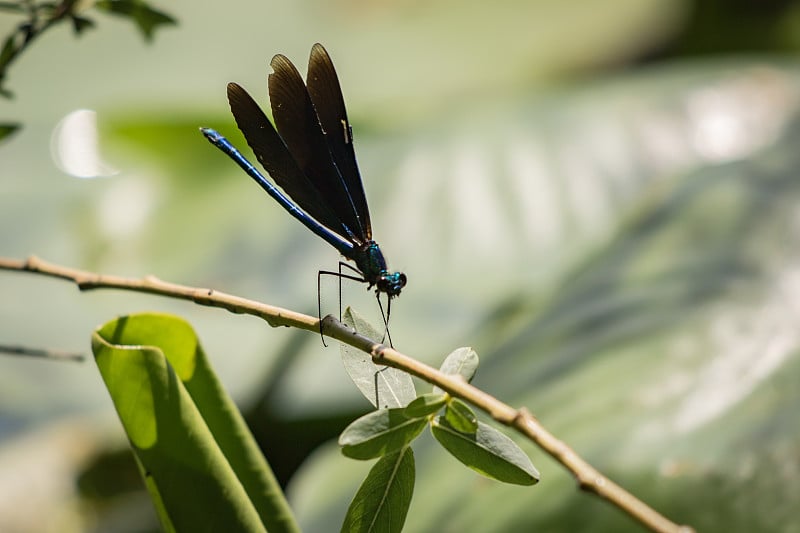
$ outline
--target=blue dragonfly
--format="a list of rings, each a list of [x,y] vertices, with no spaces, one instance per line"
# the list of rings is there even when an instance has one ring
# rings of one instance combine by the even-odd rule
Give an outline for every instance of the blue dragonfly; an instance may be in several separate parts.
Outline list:
[[[285,56],[278,54],[270,61],[273,72],[269,75],[268,84],[274,127],[262,110],[249,94],[236,83],[228,83],[227,94],[232,113],[248,144],[275,184],[258,171],[227,139],[213,129],[200,128],[206,138],[235,162],[292,216],[335,248],[356,266],[340,261],[338,272],[318,271],[318,314],[322,317],[319,294],[321,275],[331,275],[366,283],[375,293],[391,345],[388,329],[392,298],[399,295],[407,280],[403,272],[390,272],[380,247],[373,239],[369,212],[353,146],[352,128],[348,120],[339,81],[331,59],[322,44],[315,44],[311,50],[306,83],[295,67]],[[385,316],[380,297],[382,292],[388,297]],[[340,317],[341,313],[341,289],[340,285]],[[344,267],[350,274],[342,273]]]

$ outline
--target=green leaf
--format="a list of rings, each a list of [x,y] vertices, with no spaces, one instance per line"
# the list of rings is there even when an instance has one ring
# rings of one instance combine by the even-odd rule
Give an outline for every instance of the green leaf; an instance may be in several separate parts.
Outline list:
[[[153,313],[121,317],[105,324],[93,333],[92,347],[98,367],[110,394],[165,529],[186,530],[225,530],[262,531],[266,527],[278,531],[298,531],[293,516],[272,473],[234,404],[224,391],[209,364],[193,330],[185,321],[173,316]],[[198,513],[197,509],[214,509],[214,513]]]
[[[76,35],[80,35],[84,31],[91,28],[95,27],[95,23],[89,18],[83,17],[77,15],[70,16],[71,22],[72,20],[73,29]]]
[[[405,408],[396,408],[392,409],[380,409],[363,416],[352,423],[343,431],[339,438],[339,443],[345,456],[355,459],[370,459],[391,453],[407,445],[420,434],[427,422],[427,418],[409,418],[404,414]]]
[[[155,30],[158,26],[165,25],[174,25],[178,22],[172,17],[151,7],[146,3],[140,0],[100,0],[94,5],[99,9],[115,15],[131,18],[136,24],[144,36],[146,40],[151,41]]]
[[[345,344],[340,344],[340,351],[344,367],[361,393],[377,408],[394,408],[407,406],[416,396],[416,391],[411,376],[405,372],[391,367],[374,365],[370,355]],[[348,307],[343,315],[343,322],[359,333],[371,339],[376,339],[381,336],[374,328],[352,309]]]
[[[0,123],[0,141],[2,141],[17,131],[21,126],[20,124],[16,123]]]
[[[479,359],[476,352],[471,347],[461,347],[450,353],[445,359],[440,368],[443,373],[450,375],[460,375],[468,384],[472,380],[476,372],[479,363]],[[434,386],[433,392],[444,392],[438,387]]]
[[[341,531],[349,533],[401,533],[409,509],[415,482],[415,464],[413,452],[409,446],[399,451],[383,457],[372,468],[349,506]]]
[[[434,413],[441,409],[446,403],[447,399],[447,395],[440,393],[427,393],[418,397],[406,406],[405,411],[405,415],[409,417],[425,417]]]
[[[3,47],[0,51],[0,72],[3,72],[11,59],[17,51],[17,46],[14,40],[15,33],[14,35],[13,33],[7,37],[5,41],[3,41]]]
[[[431,426],[431,431],[440,444],[465,465],[483,475],[503,482],[522,485],[533,485],[539,481],[539,473],[525,454],[510,438],[480,421],[476,433],[468,434],[459,432],[440,416],[435,419]]]
[[[445,419],[450,425],[454,429],[463,433],[470,434],[474,434],[478,428],[478,421],[476,416],[472,409],[468,405],[458,398],[452,398],[448,404],[445,413]]]

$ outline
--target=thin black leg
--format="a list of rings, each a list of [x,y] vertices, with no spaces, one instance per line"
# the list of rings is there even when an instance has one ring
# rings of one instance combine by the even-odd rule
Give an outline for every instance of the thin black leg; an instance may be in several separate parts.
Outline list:
[[[390,296],[387,300],[387,310],[385,314],[381,302],[380,297],[380,293],[376,291],[376,297],[381,313],[384,323],[385,327],[384,334],[382,338],[381,343],[382,343],[388,338],[390,347],[393,348],[393,345],[388,325],[389,321],[390,314],[391,308],[391,300]]]
[[[339,320],[341,321],[342,314],[341,309],[341,279],[348,279],[360,282],[364,282],[363,277],[357,277],[341,273],[341,267],[344,266],[349,268],[360,274],[358,271],[346,263],[340,262],[339,265],[339,272],[325,271],[318,271],[317,283],[318,287],[318,318],[320,325],[320,333],[323,346],[328,347],[324,340],[322,319],[321,312],[321,277],[323,274],[337,277],[339,280]]]
[[[321,313],[321,279],[322,271],[318,271],[317,281],[318,295],[318,310],[319,330],[321,338],[322,343],[324,347],[328,347],[324,339],[322,318]]]

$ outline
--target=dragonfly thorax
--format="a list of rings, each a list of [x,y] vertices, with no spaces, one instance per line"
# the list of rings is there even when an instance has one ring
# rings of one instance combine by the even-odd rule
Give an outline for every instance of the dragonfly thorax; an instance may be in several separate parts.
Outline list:
[[[387,294],[390,298],[399,295],[407,280],[406,275],[401,272],[396,272],[392,273],[388,271],[385,259],[378,245],[375,241],[369,241],[357,249],[352,258],[355,262],[365,281],[369,286],[368,288],[375,286],[378,293],[383,292]]]

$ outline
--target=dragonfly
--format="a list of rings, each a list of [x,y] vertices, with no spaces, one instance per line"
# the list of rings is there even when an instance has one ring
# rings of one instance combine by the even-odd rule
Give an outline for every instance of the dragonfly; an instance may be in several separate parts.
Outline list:
[[[257,159],[275,182],[270,181],[221,134],[211,128],[200,128],[203,135],[237,164],[292,216],[329,244],[354,265],[339,260],[338,272],[320,270],[317,277],[318,312],[321,319],[320,280],[324,274],[366,283],[368,291],[373,287],[391,346],[391,337],[388,328],[392,299],[400,294],[407,281],[405,273],[389,271],[381,247],[373,240],[370,215],[353,145],[353,131],[347,116],[341,87],[331,59],[324,47],[318,43],[312,47],[305,83],[295,66],[282,54],[275,55],[270,64],[273,71],[267,79],[274,126],[253,98],[239,85],[232,82],[227,85],[227,97],[236,122]],[[385,293],[387,302],[385,315],[380,295]],[[341,286],[340,282],[340,314],[341,318]],[[324,326],[320,319],[320,335]]]

